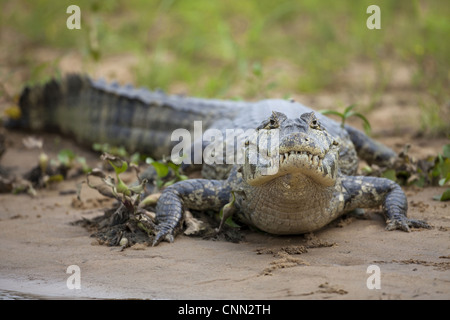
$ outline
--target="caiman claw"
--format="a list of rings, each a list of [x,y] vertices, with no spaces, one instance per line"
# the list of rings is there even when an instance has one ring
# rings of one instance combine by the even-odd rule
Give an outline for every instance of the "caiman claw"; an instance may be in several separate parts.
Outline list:
[[[404,216],[395,216],[395,218],[388,220],[387,223],[386,230],[390,231],[395,230],[401,230],[407,232],[411,232],[410,228],[421,228],[430,229],[432,228],[429,224],[422,220],[410,219]]]

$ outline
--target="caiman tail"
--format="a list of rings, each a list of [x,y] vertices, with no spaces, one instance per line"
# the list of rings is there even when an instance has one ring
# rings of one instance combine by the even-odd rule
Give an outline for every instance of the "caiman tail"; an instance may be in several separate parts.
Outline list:
[[[191,98],[174,95],[168,95],[160,91],[149,91],[145,89],[136,89],[131,86],[121,86],[116,83],[107,84],[103,81],[76,74],[70,74],[59,80],[52,80],[43,85],[24,88],[19,101],[21,112],[21,118],[15,125],[35,131],[54,131],[73,136],[80,143],[90,146],[94,143],[108,143],[115,146],[123,146],[130,152],[139,151],[158,158],[169,154],[172,147],[176,142],[171,142],[171,134],[175,129],[184,128],[192,132],[194,121],[202,121],[203,128],[207,128],[218,119],[231,119],[241,103],[218,100]]]

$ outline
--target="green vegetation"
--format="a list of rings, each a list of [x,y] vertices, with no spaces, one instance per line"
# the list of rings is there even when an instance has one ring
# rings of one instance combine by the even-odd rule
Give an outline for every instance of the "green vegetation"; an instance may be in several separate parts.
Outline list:
[[[141,154],[137,152],[132,154],[127,151],[125,147],[121,146],[119,147],[111,146],[107,143],[103,144],[98,143],[94,143],[92,147],[93,150],[102,152],[104,154],[108,154],[112,156],[123,159],[127,159],[131,164],[138,165],[142,164],[143,162],[154,167],[156,173],[155,180],[156,187],[159,189],[166,187],[178,181],[185,180],[187,179],[187,176],[180,174],[180,165],[177,165],[172,162],[168,160],[164,159],[157,161],[146,155]],[[172,178],[169,180],[165,178]],[[122,161],[127,161],[125,160],[119,160]]]
[[[127,186],[120,177],[121,174],[128,170],[128,163],[117,157],[107,154],[103,154],[101,159],[108,162],[113,168],[115,172],[115,179],[99,171],[90,174],[93,175],[100,176],[105,185],[110,188],[110,193],[113,197],[122,202],[122,203],[129,211],[134,213],[137,209],[140,202],[141,195],[145,189],[146,179],[139,181],[139,185]],[[88,184],[90,187],[98,190],[99,186],[92,186],[88,179]],[[106,186],[102,186],[102,194],[105,194],[104,187]]]
[[[103,153],[100,158],[109,164],[114,169],[115,177],[111,177],[108,173],[101,169],[95,168],[88,173],[85,181],[89,187],[96,190],[104,196],[118,200],[120,205],[114,209],[114,219],[123,220],[126,216],[136,223],[137,227],[147,233],[148,235],[153,234],[154,224],[153,226],[154,214],[146,209],[155,206],[159,196],[158,191],[178,181],[187,179],[187,177],[179,173],[179,167],[171,162],[157,161],[148,158],[147,162],[156,169],[156,177],[154,177],[157,188],[153,193],[148,194],[146,187],[150,180],[140,177],[140,168],[133,163],[129,163],[114,155]],[[120,176],[131,168],[136,174],[138,182],[130,185],[126,184]],[[169,181],[166,181],[171,170],[176,176]],[[80,201],[81,185],[78,191],[78,198]],[[101,179],[99,183],[94,181]],[[143,194],[147,197],[141,198]]]
[[[424,93],[417,103],[425,114],[422,125],[423,130],[439,133],[448,132],[448,111],[444,110],[449,100],[450,41],[445,41],[450,33],[450,6],[447,1],[391,0],[368,1],[334,0],[272,1],[267,0],[234,2],[202,0],[190,1],[165,0],[159,1],[129,0],[115,0],[103,1],[80,0],[75,3],[81,8],[81,30],[70,30],[65,27],[68,16],[66,10],[69,3],[55,0],[4,1],[0,2],[0,27],[3,33],[10,33],[20,39],[22,45],[9,49],[21,52],[13,63],[28,66],[30,81],[40,81],[59,73],[58,63],[61,56],[69,52],[77,52],[83,56],[83,72],[92,72],[105,57],[117,54],[133,54],[138,60],[138,66],[133,71],[135,84],[170,91],[174,89],[196,96],[234,98],[283,97],[293,93],[306,93],[329,89],[339,89],[342,72],[351,62],[361,61],[374,67],[377,82],[366,89],[372,97],[368,107],[374,106],[391,83],[392,70],[390,66],[398,62],[415,70],[410,82],[414,89]],[[381,30],[369,30],[366,26],[367,6],[377,4],[381,10]],[[58,53],[53,60],[45,62],[35,58],[35,48],[52,48]]]
[[[416,186],[418,187],[433,186],[449,187],[441,194],[434,197],[435,200],[444,201],[450,200],[450,144],[446,144],[443,148],[441,153],[435,156],[431,156],[427,158],[417,160],[408,155],[409,145],[405,146],[404,150],[398,154],[398,158],[392,165],[387,168],[380,168],[374,165],[363,168],[363,174],[387,178],[396,182],[403,186]]]
[[[439,186],[450,186],[450,148],[450,144],[448,144],[443,147],[443,152],[437,156],[435,160],[435,164],[431,172],[431,177],[438,181]],[[440,195],[434,197],[435,200],[446,201],[450,200],[450,187],[449,187]]]
[[[156,186],[159,190],[166,187],[171,185],[179,181],[186,180],[188,179],[188,177],[180,173],[180,165],[177,165],[170,161],[164,160],[156,161],[149,157],[146,158],[146,163],[152,165],[155,170],[157,175],[155,179]],[[172,178],[167,181],[163,178]],[[171,171],[174,175],[168,175]]]
[[[346,120],[351,117],[356,117],[360,118],[363,122],[365,132],[369,135],[371,130],[371,127],[369,122],[365,116],[358,112],[353,111],[354,106],[356,105],[350,105],[341,113],[337,111],[331,110],[319,110],[319,112],[325,115],[333,115],[337,116],[341,118],[341,127],[344,128]]]
[[[22,178],[17,176],[2,178],[3,192],[10,192],[14,194],[27,193],[33,196],[37,195],[36,189],[47,188],[54,184],[76,176],[87,174],[93,170],[87,164],[85,158],[77,155],[70,149],[64,149],[60,150],[55,158],[52,158],[43,150],[43,140],[30,138],[24,140],[24,143],[27,148],[35,148],[40,150],[37,160],[37,164],[30,170],[24,174]]]
[[[134,159],[137,155],[138,154],[130,156],[127,150],[122,146],[118,147],[114,146],[110,146],[109,144],[105,143],[103,144],[99,143],[95,143],[92,145],[92,149],[99,152],[103,153],[107,153],[115,156],[124,158],[128,158],[133,157]]]

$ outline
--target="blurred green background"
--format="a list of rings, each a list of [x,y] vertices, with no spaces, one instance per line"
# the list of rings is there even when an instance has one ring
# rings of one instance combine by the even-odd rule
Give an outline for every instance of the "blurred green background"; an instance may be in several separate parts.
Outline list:
[[[376,81],[367,89],[373,97],[371,104],[390,87],[393,80],[391,66],[397,64],[407,65],[414,71],[409,74],[408,85],[424,95],[415,103],[427,113],[430,123],[426,124],[441,133],[448,133],[448,121],[450,70],[450,2],[446,0],[423,1],[413,0],[358,0],[249,1],[173,0],[154,1],[142,0],[72,1],[18,0],[10,1],[0,0],[0,29],[3,38],[12,33],[18,40],[2,42],[1,51],[15,51],[7,56],[9,60],[0,62],[11,67],[27,67],[27,81],[41,81],[59,72],[57,62],[44,64],[35,57],[35,48],[51,48],[62,54],[75,51],[82,56],[82,72],[89,72],[106,57],[125,53],[134,55],[139,63],[131,70],[134,84],[171,91],[175,83],[180,84],[189,95],[208,97],[246,99],[272,97],[289,97],[296,94],[308,94],[346,89],[340,87],[343,70],[356,61],[370,65],[375,72]],[[67,8],[71,3],[81,7],[81,30],[66,29]],[[366,26],[367,6],[377,4],[381,10],[381,30],[369,30]],[[1,79],[7,79],[6,69],[2,68]]]

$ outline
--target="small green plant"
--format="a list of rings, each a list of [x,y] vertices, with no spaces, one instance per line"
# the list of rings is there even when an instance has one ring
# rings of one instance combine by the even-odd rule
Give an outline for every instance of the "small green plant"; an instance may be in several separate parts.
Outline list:
[[[108,162],[115,171],[115,177],[110,176],[100,169],[93,169],[87,176],[86,182],[89,187],[95,189],[101,194],[109,198],[117,199],[119,202],[113,209],[112,215],[108,217],[109,226],[112,227],[118,224],[126,223],[129,231],[121,231],[118,236],[111,240],[112,245],[120,245],[123,249],[131,245],[136,242],[136,230],[139,229],[150,237],[155,234],[154,213],[146,210],[145,207],[155,204],[159,195],[155,194],[141,200],[141,198],[145,193],[145,188],[148,182],[147,179],[139,179],[139,170],[137,166],[112,155],[103,153],[101,159]],[[130,168],[134,169],[138,177],[138,184],[126,185],[120,175],[124,173]],[[93,184],[89,179],[93,177],[101,178],[101,184]],[[78,191],[78,200],[81,201],[80,197],[81,185]]]
[[[224,223],[229,226],[235,228],[239,228],[240,226],[233,221],[232,216],[236,209],[235,208],[235,195],[233,191],[231,193],[231,201],[228,203],[220,210],[219,215],[221,222],[219,226],[219,231]]]
[[[100,170],[93,170],[87,177],[87,182],[88,186],[99,191],[103,195],[117,199],[131,212],[135,213],[140,202],[140,198],[145,188],[147,182],[146,178],[141,180],[138,185],[128,186],[124,183],[120,176],[123,173],[128,170],[129,166],[127,162],[115,156],[105,153],[101,155],[101,159],[108,162],[113,167],[115,174],[115,178],[108,176]],[[89,181],[89,176],[95,176],[100,177],[104,184],[94,185]]]
[[[137,165],[146,160],[147,156],[138,152],[136,152],[132,154],[129,153],[125,147],[121,146],[118,147],[109,145],[108,143],[95,143],[91,146],[93,150],[98,152],[105,153],[122,158],[128,159],[130,163],[136,164]]]
[[[153,166],[157,174],[156,183],[157,188],[160,189],[171,185],[178,181],[184,180],[188,180],[188,177],[180,173],[180,165],[177,165],[170,161],[165,160],[157,161],[149,157],[146,158],[146,163]],[[171,169],[174,175],[174,176],[171,180],[167,181],[163,180],[169,175]]]
[[[148,182],[148,178],[139,178],[140,169],[135,164],[127,162],[116,156],[107,153],[103,153],[101,159],[108,162],[114,170],[115,174],[115,178],[109,176],[100,169],[93,169],[87,176],[87,182],[88,186],[99,191],[102,195],[119,200],[130,212],[136,212],[139,207],[146,206],[150,203],[156,202],[152,200],[141,200],[141,195],[145,192],[145,187]],[[156,186],[158,190],[168,186],[178,181],[187,179],[189,178],[179,172],[180,166],[164,160],[156,161],[150,158],[146,158],[146,163],[151,165],[155,169],[157,177],[155,179]],[[130,186],[126,185],[119,175],[125,172],[130,168],[133,168],[137,174],[139,184],[134,184]],[[101,179],[103,183],[95,185],[88,179],[94,176]],[[172,170],[174,176],[167,182],[167,178]],[[156,198],[151,196],[151,199]]]
[[[58,152],[56,158],[52,158],[44,151],[43,144],[43,140],[38,138],[28,137],[22,141],[26,148],[31,149],[38,149],[40,152],[37,160],[38,164],[32,169],[24,175],[24,179],[32,183],[33,186],[38,188],[49,187],[52,183],[64,181],[70,172],[76,174],[89,172],[92,169],[87,165],[85,157],[77,156],[71,149],[63,149]]]
[[[438,155],[436,158],[435,165],[431,172],[431,176],[438,179],[438,183],[441,187],[450,185],[450,144],[448,144],[443,147],[443,153]],[[450,200],[450,188],[447,188],[442,194],[434,197],[435,200],[446,201]]]
[[[120,157],[125,158],[129,157],[129,154],[125,148],[121,146],[119,147],[111,146],[107,143],[95,143],[91,146],[94,151],[98,151],[104,153],[110,154],[111,155]]]
[[[441,195],[437,195],[433,197],[434,200],[443,201],[449,201],[450,199],[450,188],[447,188]]]
[[[387,178],[394,181],[403,186],[409,186],[413,185],[418,187],[433,186],[438,185],[442,187],[450,185],[450,143],[443,147],[442,153],[435,156],[431,156],[424,159],[416,160],[408,154],[409,146],[405,146],[393,163],[388,167],[381,168],[375,165],[370,166],[363,168],[363,174]],[[432,198],[440,201],[446,201],[450,200],[450,188],[448,188],[440,195],[438,195]]]
[[[344,128],[346,120],[351,117],[356,117],[360,118],[363,122],[364,129],[366,133],[366,134],[370,135],[371,127],[369,122],[365,116],[358,112],[353,111],[353,108],[357,105],[353,104],[345,108],[345,110],[341,113],[337,111],[333,110],[319,110],[319,112],[325,115],[332,114],[330,115],[335,115],[341,118],[341,127]]]
[[[57,157],[57,162],[59,165],[64,167],[68,169],[78,166],[79,166],[83,173],[87,173],[92,169],[88,166],[85,158],[77,155],[72,150],[68,149],[63,149],[58,152]]]

